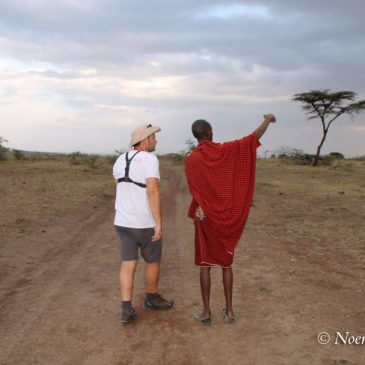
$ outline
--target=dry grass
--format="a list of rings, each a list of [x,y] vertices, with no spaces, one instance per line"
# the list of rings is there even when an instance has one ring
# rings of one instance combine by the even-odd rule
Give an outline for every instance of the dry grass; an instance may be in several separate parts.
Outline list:
[[[365,237],[363,225],[365,218],[365,160],[352,160],[339,161],[331,166],[313,168],[309,166],[286,165],[278,160],[258,160],[254,209],[261,209],[262,221],[253,223],[265,229],[273,238],[294,242],[305,239],[315,245],[315,252],[320,255],[323,246],[330,244],[352,250],[365,250]],[[85,164],[75,165],[70,164],[70,157],[49,157],[43,159],[19,161],[9,160],[0,164],[0,233],[4,237],[26,230],[27,226],[55,217],[60,216],[82,204],[114,196],[114,183],[111,175],[112,165],[107,158],[98,158],[94,169]],[[162,171],[164,164],[169,164],[170,168],[183,171],[183,165],[171,165],[171,161],[161,158]],[[162,172],[161,188],[162,192],[167,189],[169,182]]]
[[[257,223],[275,239],[282,240],[293,243],[302,242],[307,242],[312,254],[323,255],[326,247],[340,248],[358,254],[365,250],[365,231],[363,222],[365,221],[365,161],[338,161],[332,166],[315,168],[308,166],[285,165],[276,160],[258,160],[255,200],[255,209],[262,209],[264,213],[262,222]]]
[[[91,168],[84,164],[71,166],[69,157],[50,157],[40,159],[19,161],[11,160],[0,163],[0,197],[1,201],[0,210],[0,233],[3,238],[26,232],[27,227],[41,221],[46,221],[53,217],[58,217],[74,209],[81,204],[95,202],[103,198],[114,196],[114,184],[111,172],[112,167],[106,158],[100,158],[96,164],[96,168]]]

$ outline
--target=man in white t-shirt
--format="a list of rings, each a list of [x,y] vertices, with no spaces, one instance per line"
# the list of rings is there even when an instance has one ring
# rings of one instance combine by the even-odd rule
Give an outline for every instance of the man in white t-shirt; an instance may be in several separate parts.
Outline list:
[[[173,302],[165,299],[157,293],[162,247],[162,226],[159,189],[158,182],[160,178],[159,171],[159,163],[157,157],[152,153],[157,143],[155,134],[162,129],[148,125],[142,125],[133,131],[130,144],[131,150],[119,156],[113,167],[113,173],[117,185],[115,207],[116,212],[114,223],[120,242],[121,265],[120,272],[121,304],[121,321],[124,325],[133,321],[136,317],[136,313],[132,305],[133,285],[139,250],[146,263],[145,268],[146,297],[142,308],[149,310],[162,309],[169,309],[173,306]]]

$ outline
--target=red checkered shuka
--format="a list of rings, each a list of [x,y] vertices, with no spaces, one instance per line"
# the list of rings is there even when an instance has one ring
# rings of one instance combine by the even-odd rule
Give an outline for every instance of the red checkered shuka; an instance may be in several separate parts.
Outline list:
[[[251,207],[254,191],[256,164],[256,149],[260,144],[255,133],[241,139],[221,144],[208,141],[200,142],[198,146],[186,159],[185,168],[189,188],[193,198],[188,213],[189,217],[194,219],[197,206],[201,206],[205,214],[212,223],[215,235],[229,253],[232,254],[242,234]]]

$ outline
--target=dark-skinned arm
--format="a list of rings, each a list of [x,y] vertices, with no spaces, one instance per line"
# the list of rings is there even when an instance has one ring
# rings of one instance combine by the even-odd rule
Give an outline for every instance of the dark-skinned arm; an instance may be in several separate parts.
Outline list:
[[[262,123],[254,132],[257,136],[258,141],[266,131],[270,123],[275,123],[276,121],[276,117],[272,114],[265,114],[264,116],[264,120]]]

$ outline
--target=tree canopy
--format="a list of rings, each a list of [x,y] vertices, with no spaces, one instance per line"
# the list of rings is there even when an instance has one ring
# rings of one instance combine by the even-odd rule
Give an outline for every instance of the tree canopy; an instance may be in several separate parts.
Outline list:
[[[365,100],[353,102],[358,94],[352,91],[338,91],[332,92],[328,89],[321,89],[319,90],[311,90],[308,92],[298,93],[293,96],[292,100],[297,101],[302,103],[302,107],[308,116],[308,119],[314,119],[318,118],[321,120],[322,128],[322,132],[323,132],[321,141],[317,148],[317,152],[313,162],[313,166],[317,166],[321,149],[327,136],[328,130],[331,125],[337,118],[343,114],[354,115],[365,109]],[[347,101],[349,102],[345,105],[343,104]]]

